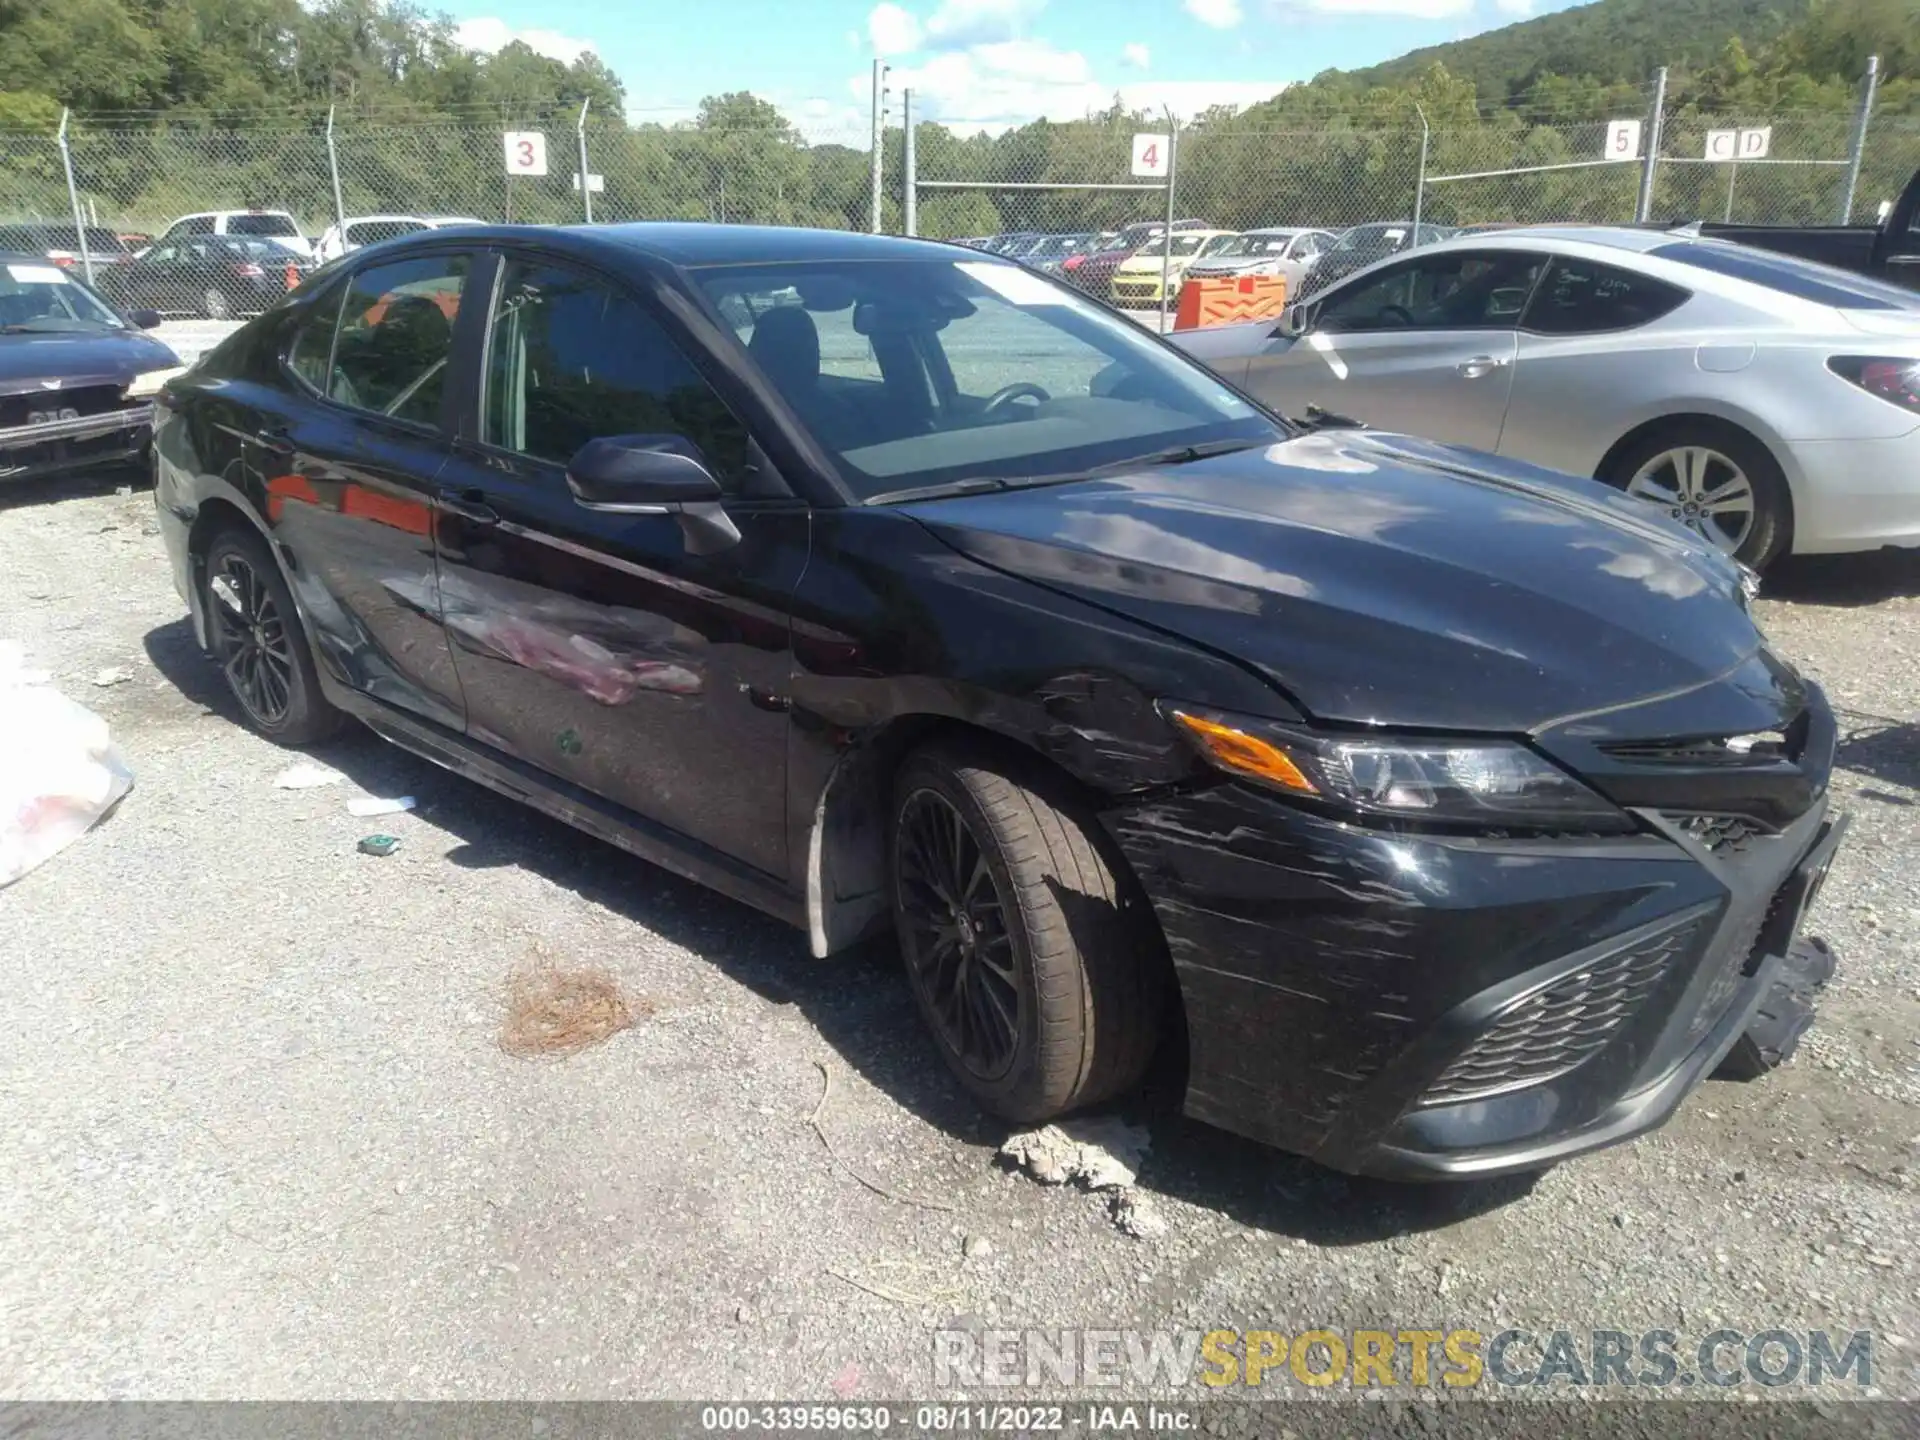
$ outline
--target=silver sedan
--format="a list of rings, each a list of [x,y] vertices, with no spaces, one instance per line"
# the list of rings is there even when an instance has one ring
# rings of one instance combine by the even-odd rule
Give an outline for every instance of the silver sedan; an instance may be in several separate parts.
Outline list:
[[[1452,240],[1380,263],[1289,309],[1282,321],[1180,332],[1171,338],[1223,375],[1280,411],[1297,416],[1312,404],[1365,423],[1518,458],[1610,483],[1660,508],[1757,569],[1783,553],[1825,553],[1920,545],[1920,296],[1858,275],[1686,233],[1591,227],[1528,229]]]

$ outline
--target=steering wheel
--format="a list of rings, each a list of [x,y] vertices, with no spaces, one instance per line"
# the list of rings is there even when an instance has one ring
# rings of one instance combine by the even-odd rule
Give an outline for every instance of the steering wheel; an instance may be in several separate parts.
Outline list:
[[[1390,304],[1381,307],[1376,313],[1380,319],[1387,319],[1391,317],[1399,317],[1397,323],[1405,328],[1412,328],[1415,324],[1415,318],[1412,313],[1407,307],[1396,304]]]
[[[1041,402],[1048,402],[1052,397],[1047,390],[1033,382],[1017,382],[1003,387],[988,398],[983,407],[983,414],[989,416],[999,415],[1014,401],[1023,398],[1031,398]]]

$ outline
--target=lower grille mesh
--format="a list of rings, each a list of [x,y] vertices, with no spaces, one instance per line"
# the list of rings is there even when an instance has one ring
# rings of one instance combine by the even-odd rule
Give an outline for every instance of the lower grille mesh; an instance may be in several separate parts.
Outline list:
[[[1504,1014],[1444,1071],[1423,1096],[1422,1105],[1455,1103],[1539,1083],[1568,1073],[1599,1052],[1653,990],[1670,966],[1692,948],[1701,927],[1698,920],[1605,958],[1568,976]]]

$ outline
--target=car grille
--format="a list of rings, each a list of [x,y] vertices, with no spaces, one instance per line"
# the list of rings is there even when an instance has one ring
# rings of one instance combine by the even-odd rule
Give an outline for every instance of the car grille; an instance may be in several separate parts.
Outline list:
[[[1694,921],[1606,957],[1562,979],[1504,1013],[1457,1058],[1426,1091],[1422,1105],[1452,1104],[1541,1083],[1571,1072],[1600,1051],[1654,989],[1672,965],[1692,948],[1702,922]]]
[[[70,410],[83,417],[101,414],[122,407],[124,386],[107,385],[55,390],[35,390],[31,392],[0,397],[0,430],[29,424],[35,413],[58,415]]]

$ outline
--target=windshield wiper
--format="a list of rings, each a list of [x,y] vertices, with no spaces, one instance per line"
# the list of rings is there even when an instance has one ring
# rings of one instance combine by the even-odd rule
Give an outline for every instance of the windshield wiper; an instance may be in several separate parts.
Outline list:
[[[1263,447],[1270,442],[1262,440],[1223,440],[1171,448],[1100,467],[1101,472],[1138,468],[1149,468],[1190,463],[1222,455]]]
[[[1002,491],[1010,488],[1009,482],[997,477],[975,476],[944,483],[886,491],[866,498],[862,503],[868,505],[886,504],[928,499],[947,498],[964,495]]]

